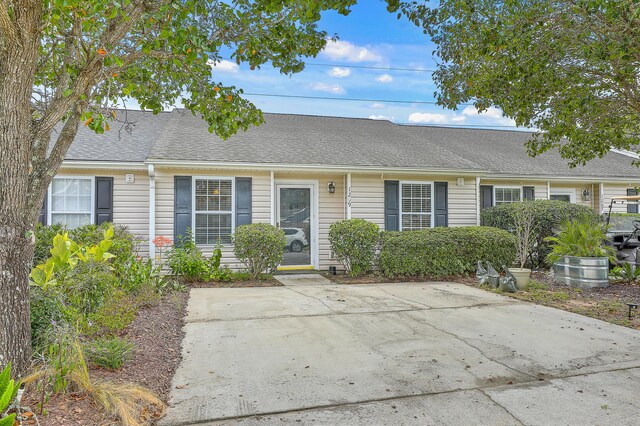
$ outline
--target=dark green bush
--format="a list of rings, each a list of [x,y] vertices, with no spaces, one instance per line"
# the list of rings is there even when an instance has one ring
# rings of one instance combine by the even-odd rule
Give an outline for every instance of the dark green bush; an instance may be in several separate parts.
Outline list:
[[[331,249],[335,257],[343,266],[348,274],[352,276],[358,276],[371,271],[375,255],[376,244],[378,244],[380,231],[377,225],[362,219],[349,219],[335,222],[330,226],[329,235],[329,240],[331,245]]]
[[[126,295],[125,291],[119,290],[113,291],[100,307],[93,313],[87,316],[87,321],[85,325],[85,333],[92,335],[105,335],[107,336],[117,334],[126,328],[135,318],[138,306],[133,296]]]
[[[551,250],[550,243],[544,239],[555,235],[562,222],[577,219],[585,216],[597,220],[599,216],[589,207],[579,205],[557,200],[536,200],[529,202],[533,211],[534,219],[534,226],[535,244],[530,254],[529,263],[534,268],[547,267],[546,258]],[[518,210],[517,202],[509,204],[503,204],[483,210],[481,214],[481,221],[484,226],[490,226],[506,230],[511,232],[515,226],[515,216]]]
[[[70,271],[61,284],[60,289],[65,295],[67,301],[73,309],[82,314],[85,315],[95,312],[116,289],[119,285],[119,280],[113,272],[111,268],[107,263],[101,262],[79,262],[75,268]]]
[[[257,278],[264,272],[271,272],[275,270],[282,260],[286,244],[286,238],[283,230],[279,229],[272,225],[263,223],[254,223],[256,224],[243,225],[236,228],[234,235],[234,251],[236,258],[244,264],[253,279]]]
[[[46,342],[46,337],[48,332],[54,324],[62,322],[66,319],[64,301],[61,294],[56,291],[45,291],[41,288],[37,286],[31,286],[30,291],[30,309],[31,331],[33,346],[37,349],[41,349]]]
[[[381,249],[379,259],[380,271],[387,276],[420,276],[432,278],[440,278],[450,276],[466,275],[475,271],[478,260],[489,261],[498,268],[503,265],[510,266],[515,260],[516,243],[515,237],[508,232],[496,228],[472,226],[472,227],[435,228],[416,231],[390,232],[381,232]]]
[[[120,368],[131,358],[134,346],[133,343],[118,337],[107,337],[97,339],[84,344],[83,347],[83,352],[86,356],[89,362],[99,367],[115,370]]]
[[[37,265],[42,263],[49,257],[53,239],[56,234],[68,232],[70,238],[78,244],[84,246],[88,246],[99,243],[104,238],[104,231],[110,227],[114,227],[114,235],[112,239],[112,244],[109,251],[116,256],[115,262],[124,262],[135,254],[137,242],[135,236],[130,232],[126,226],[105,222],[100,225],[86,225],[70,230],[59,224],[48,226],[37,224],[35,232],[36,242],[33,265]]]
[[[167,254],[167,264],[171,270],[172,274],[182,279],[189,281],[200,281],[208,279],[209,271],[208,262],[200,250],[196,245],[190,230],[187,230],[187,235],[181,238],[180,243],[169,250]]]

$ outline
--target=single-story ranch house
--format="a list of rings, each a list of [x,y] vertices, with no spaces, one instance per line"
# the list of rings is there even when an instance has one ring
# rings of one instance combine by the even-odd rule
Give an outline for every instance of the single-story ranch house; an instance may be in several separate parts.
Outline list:
[[[139,111],[128,111],[128,120],[136,123],[131,133],[115,129],[98,136],[83,126],[51,185],[41,218],[42,223],[64,223],[70,226],[109,221],[126,225],[142,239],[141,254],[155,256],[154,237],[184,235],[188,227],[204,253],[208,255],[218,240],[224,244],[224,262],[235,267],[230,240],[236,226],[253,222],[271,223],[284,229],[288,244],[283,269],[325,269],[335,264],[328,240],[329,225],[344,218],[364,218],[387,230],[408,230],[439,226],[478,225],[481,208],[526,199],[558,199],[589,206],[603,212],[611,196],[632,194],[640,184],[639,171],[630,155],[616,151],[572,170],[555,151],[533,158],[528,157],[524,145],[531,135],[523,132],[398,125],[390,122],[362,119],[280,114],[265,114],[266,123],[225,141],[209,133],[205,122],[189,113],[176,110],[155,115]],[[616,206],[617,211],[636,209],[637,205]]]

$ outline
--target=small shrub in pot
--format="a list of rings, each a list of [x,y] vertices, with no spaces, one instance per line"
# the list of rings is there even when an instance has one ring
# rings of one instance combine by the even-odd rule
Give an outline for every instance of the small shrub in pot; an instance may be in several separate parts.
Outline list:
[[[257,279],[264,272],[270,272],[275,270],[282,261],[286,244],[285,232],[272,225],[263,223],[256,223],[254,224],[242,225],[236,228],[233,236],[234,246],[234,253],[237,259],[245,265],[252,279]]]
[[[376,246],[378,244],[380,231],[377,225],[362,219],[349,219],[336,222],[330,226],[329,235],[329,240],[331,245],[331,249],[335,257],[344,267],[346,272],[352,276],[358,276],[371,271],[374,259]]]

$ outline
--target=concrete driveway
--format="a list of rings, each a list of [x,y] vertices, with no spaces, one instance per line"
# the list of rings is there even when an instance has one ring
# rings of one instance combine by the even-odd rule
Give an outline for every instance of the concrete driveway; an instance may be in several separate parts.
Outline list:
[[[174,378],[169,411],[160,424],[365,424],[388,425],[411,424],[495,424],[499,425],[606,424],[619,425],[640,423],[640,332],[558,310],[522,302],[455,283],[398,283],[374,285],[298,285],[272,288],[192,289],[183,346],[183,361]]]

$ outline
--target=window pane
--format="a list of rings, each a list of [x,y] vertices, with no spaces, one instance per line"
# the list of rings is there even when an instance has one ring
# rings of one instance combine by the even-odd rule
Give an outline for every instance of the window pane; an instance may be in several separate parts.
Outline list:
[[[509,203],[518,202],[521,200],[521,188],[503,188],[495,187],[495,204]]]
[[[403,230],[421,229],[431,227],[431,221],[432,189],[431,184],[412,183],[402,183],[402,195],[401,204],[402,218],[401,218]]]
[[[51,215],[51,224],[62,224],[67,226],[68,228],[73,229],[81,226],[91,224],[91,214],[83,214],[61,213],[56,213]]]
[[[197,213],[195,217],[196,221],[195,228],[195,238],[196,244],[215,245],[219,242],[225,244],[231,243],[231,228],[232,218],[230,213],[223,214],[207,213]]]

